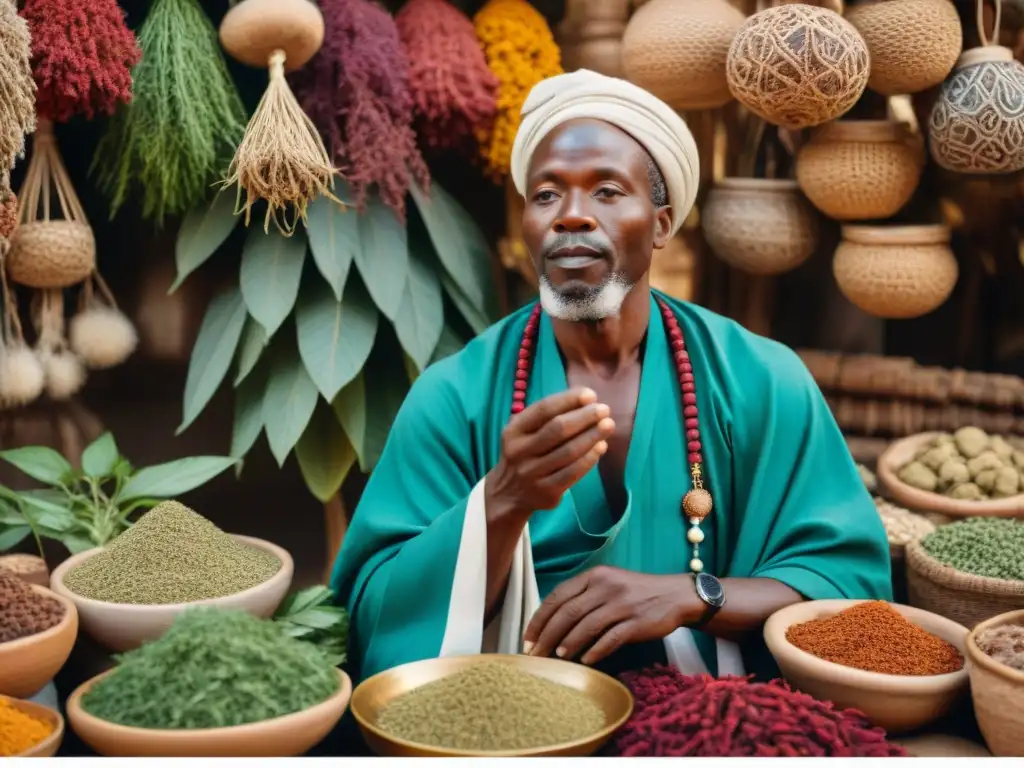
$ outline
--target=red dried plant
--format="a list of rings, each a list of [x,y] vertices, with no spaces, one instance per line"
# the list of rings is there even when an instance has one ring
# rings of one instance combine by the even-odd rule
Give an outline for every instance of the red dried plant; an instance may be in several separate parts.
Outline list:
[[[112,115],[119,105],[130,102],[132,97],[132,69],[140,60],[141,52],[133,32],[126,26],[124,13],[115,0],[26,0],[21,14],[29,24],[32,40],[32,68],[37,87],[37,108],[39,116],[61,123],[78,114],[90,119],[99,114]]]
[[[323,46],[309,64],[291,77],[292,86],[301,105],[324,136],[333,160],[351,186],[356,207],[363,210],[371,187],[375,185],[382,200],[404,221],[406,195],[413,180],[425,189],[429,187],[429,172],[417,145],[412,123],[413,103],[409,88],[408,73],[409,66],[393,17],[371,0],[321,0],[320,8],[325,20],[325,36]]]
[[[431,149],[444,150],[472,145],[475,131],[485,135],[491,128],[497,109],[498,79],[489,68],[471,20],[447,0],[409,0],[396,17],[396,23],[410,63],[409,80],[413,98],[417,132],[422,142]]]
[[[817,756],[873,757],[906,756],[905,749],[887,741],[884,730],[872,726],[862,713],[851,709],[837,710],[834,706],[792,689],[780,680],[760,684],[743,677],[684,676],[677,669],[659,665],[640,672],[626,673],[621,678],[635,696],[635,707],[629,721],[617,732],[613,752],[622,756],[701,756],[705,757],[772,756],[778,757]]]

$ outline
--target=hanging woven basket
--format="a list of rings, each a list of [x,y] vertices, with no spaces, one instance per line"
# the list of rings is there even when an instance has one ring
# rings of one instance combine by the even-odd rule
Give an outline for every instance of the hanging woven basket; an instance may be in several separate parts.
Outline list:
[[[834,254],[833,273],[840,291],[856,306],[873,316],[892,319],[914,318],[932,311],[947,300],[958,280],[958,264],[949,246],[950,229],[942,225],[900,226],[850,226],[842,227],[842,241]]]
[[[918,93],[940,84],[951,72],[961,52],[962,28],[956,8],[950,0],[866,0],[851,7],[844,16],[862,35],[870,51],[871,71],[868,86],[877,93],[889,95]]]
[[[744,14],[724,0],[652,0],[636,12],[630,20],[622,40],[622,61],[627,78],[677,109],[702,109],[720,107],[732,99],[726,76],[726,59],[735,34],[745,21]]]
[[[917,187],[923,170],[912,136],[903,124],[890,121],[850,121],[840,120],[818,129],[810,142],[800,149],[796,165],[796,177],[804,193],[817,209],[837,221],[854,221],[889,218],[897,213],[909,201]]]
[[[727,76],[730,89],[735,98],[770,123],[793,130],[815,126],[836,119],[853,107],[866,88],[870,71],[870,60],[867,45],[855,28],[834,11],[803,4],[787,4],[764,10],[751,16],[737,32],[727,56]]]

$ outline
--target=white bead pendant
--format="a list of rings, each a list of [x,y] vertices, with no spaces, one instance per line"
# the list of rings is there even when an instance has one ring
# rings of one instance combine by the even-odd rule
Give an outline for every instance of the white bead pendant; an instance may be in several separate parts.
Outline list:
[[[699,546],[705,540],[705,535],[700,526],[700,518],[690,518],[691,526],[687,532],[687,540],[692,546],[692,558],[689,564],[690,570],[695,574],[703,572],[704,565],[699,556]]]

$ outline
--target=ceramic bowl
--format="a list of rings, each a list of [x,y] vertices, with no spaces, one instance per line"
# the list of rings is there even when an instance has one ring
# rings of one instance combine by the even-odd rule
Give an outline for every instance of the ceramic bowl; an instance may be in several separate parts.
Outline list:
[[[32,585],[33,590],[58,601],[64,606],[65,614],[57,625],[41,633],[0,644],[0,694],[16,698],[26,698],[34,695],[50,681],[65,664],[77,639],[79,619],[75,604],[67,598],[44,587]]]
[[[1007,624],[1024,624],[1024,609],[1001,614],[978,624],[971,632],[966,642],[968,667],[974,709],[979,727],[993,755],[1000,757],[1024,757],[1024,671],[1016,670],[991,658],[978,647],[975,638],[990,628]]]
[[[896,473],[907,463],[913,459],[918,449],[943,433],[937,432],[925,432],[895,441],[879,456],[877,467],[878,480],[888,492],[888,496],[896,503],[915,511],[937,513],[952,517],[1024,517],[1024,493],[1005,498],[976,501],[949,498],[940,494],[922,490],[909,485],[900,480]]]
[[[341,719],[352,693],[351,681],[343,671],[337,670],[341,687],[332,697],[306,710],[262,722],[230,727],[192,730],[135,728],[114,724],[91,715],[82,708],[82,696],[98,681],[116,670],[110,670],[83,683],[69,697],[66,707],[68,720],[75,733],[98,754],[105,757],[293,757],[302,756],[326,737]]]
[[[469,757],[586,756],[594,754],[632,714],[633,698],[628,689],[617,680],[594,669],[564,660],[516,655],[482,654],[422,660],[390,669],[365,680],[356,689],[353,695],[351,709],[367,744],[378,755],[384,757]],[[475,752],[418,744],[394,737],[377,727],[378,716],[387,704],[411,690],[459,672],[481,662],[511,664],[527,672],[584,693],[605,712],[605,727],[592,735],[572,742],[539,748],[502,752]]]
[[[50,757],[54,756],[62,744],[64,732],[64,718],[55,710],[39,704],[10,697],[9,701],[14,708],[38,720],[49,722],[53,727],[50,735],[26,751],[17,754],[12,757]]]
[[[65,561],[52,572],[51,588],[57,593],[74,602],[77,607],[83,630],[107,649],[116,652],[131,650],[162,636],[184,610],[197,605],[205,605],[228,609],[241,609],[260,618],[270,617],[279,607],[290,587],[294,570],[293,560],[287,551],[276,545],[256,538],[234,535],[235,540],[248,546],[269,552],[281,561],[281,569],[266,582],[241,592],[221,597],[180,604],[145,605],[111,603],[88,598],[75,594],[65,585],[64,580],[69,571],[101,551],[97,548],[82,552]]]
[[[785,637],[790,626],[834,615],[865,600],[821,600],[797,603],[774,613],[764,625],[764,638],[784,677],[796,687],[820,700],[834,702],[838,707],[858,709],[874,724],[894,733],[907,732],[935,721],[950,710],[968,687],[967,667],[947,674],[923,676],[904,676],[875,673],[844,666],[823,660],[792,645]],[[902,604],[892,604],[893,608],[914,624],[953,645],[966,655],[967,628],[941,616]]]

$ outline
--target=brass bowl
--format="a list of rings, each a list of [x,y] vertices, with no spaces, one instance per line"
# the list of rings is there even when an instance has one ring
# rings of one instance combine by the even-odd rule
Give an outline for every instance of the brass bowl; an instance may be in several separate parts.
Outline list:
[[[628,689],[614,678],[586,666],[558,659],[502,654],[482,654],[431,659],[409,663],[377,674],[358,685],[353,694],[350,707],[368,746],[378,755],[384,757],[469,757],[588,756],[594,754],[632,714],[633,698]],[[394,700],[416,688],[452,675],[481,662],[510,664],[524,671],[583,693],[605,713],[605,727],[591,735],[572,742],[522,750],[478,752],[418,744],[392,736],[377,727],[376,723],[383,708]]]

